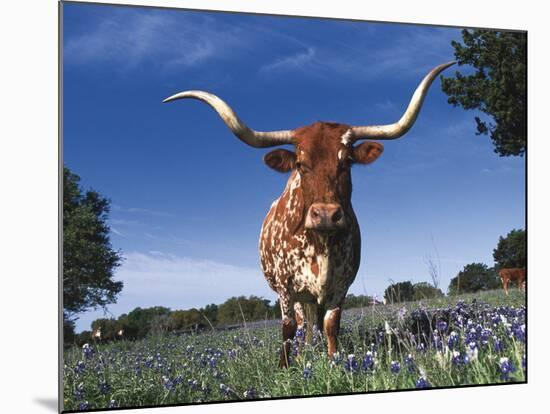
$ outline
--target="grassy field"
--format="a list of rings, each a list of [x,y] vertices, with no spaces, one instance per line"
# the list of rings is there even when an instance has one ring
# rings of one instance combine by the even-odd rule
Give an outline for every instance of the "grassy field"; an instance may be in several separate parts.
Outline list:
[[[525,381],[526,313],[524,293],[513,288],[507,298],[501,290],[440,299],[348,310],[344,314],[338,354],[332,360],[328,360],[323,339],[316,334],[312,344],[304,344],[303,337],[299,332],[293,343],[292,366],[288,369],[277,369],[281,335],[278,321],[253,322],[239,329],[178,336],[172,335],[151,337],[140,341],[121,341],[105,344],[91,344],[82,348],[73,347],[65,352],[64,369],[64,410],[80,410],[113,407],[127,407],[295,396],[484,384]]]

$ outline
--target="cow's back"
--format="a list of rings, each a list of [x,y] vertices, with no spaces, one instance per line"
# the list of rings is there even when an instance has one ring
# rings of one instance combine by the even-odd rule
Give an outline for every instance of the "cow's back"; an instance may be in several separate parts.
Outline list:
[[[524,268],[504,268],[499,271],[499,275],[501,279],[501,280],[506,281],[505,280],[522,282],[526,280],[526,269]]]

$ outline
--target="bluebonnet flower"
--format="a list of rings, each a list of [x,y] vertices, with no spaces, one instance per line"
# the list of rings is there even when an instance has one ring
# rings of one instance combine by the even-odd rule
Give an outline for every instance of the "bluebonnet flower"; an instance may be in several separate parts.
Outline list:
[[[374,369],[375,364],[375,360],[373,352],[369,351],[367,351],[365,357],[363,358],[362,365],[362,369],[366,371],[373,371]]]
[[[83,399],[84,396],[83,383],[79,383],[76,388],[74,392],[74,396],[76,400],[80,400]]]
[[[220,383],[220,391],[223,396],[229,396],[232,390],[231,391],[230,387],[222,383]]]
[[[504,351],[506,348],[506,344],[505,342],[500,340],[497,336],[493,336],[493,350],[498,353]]]
[[[353,373],[357,371],[358,369],[358,363],[355,357],[355,355],[351,354],[349,354],[345,362],[344,363],[344,369],[349,372]]]
[[[172,391],[174,387],[174,383],[168,377],[164,376],[162,376],[162,381],[164,386],[168,391]]]
[[[447,341],[447,344],[450,350],[455,349],[458,344],[460,339],[458,333],[454,331],[451,331]]]
[[[412,354],[408,354],[405,358],[404,362],[407,367],[407,369],[409,372],[413,372],[415,369],[415,365],[414,360],[412,356]]]
[[[507,380],[509,379],[510,372],[511,373],[515,372],[516,369],[512,362],[506,357],[502,357],[501,359],[500,357],[499,365],[502,379]]]
[[[457,351],[453,351],[451,361],[453,365],[459,365],[463,362],[461,357],[461,353]]]
[[[304,370],[303,371],[303,375],[304,379],[310,379],[313,373],[311,363],[308,362],[305,366]]]
[[[217,360],[215,356],[212,356],[209,361],[209,365],[211,369],[215,369],[217,366]]]
[[[445,333],[447,330],[448,326],[447,322],[443,321],[444,320],[439,320],[436,324],[437,330],[440,332]]]
[[[401,366],[399,362],[397,361],[392,361],[390,367],[391,372],[395,374],[397,374],[400,372]]]
[[[295,339],[299,342],[303,342],[305,339],[305,332],[303,328],[299,328],[296,330]]]
[[[95,351],[94,352],[94,348],[87,343],[85,343],[82,347],[83,353],[86,358],[91,358],[93,355]]]
[[[416,348],[418,350],[416,351],[423,352],[426,350],[425,345],[423,342],[420,342],[417,346]]]
[[[79,410],[87,410],[89,409],[89,405],[88,401],[84,401],[79,404]]]
[[[398,319],[399,321],[403,321],[404,320],[407,313],[407,311],[406,307],[403,306],[403,307],[399,309],[398,314]]]
[[[86,367],[84,362],[82,361],[78,361],[74,369],[77,374],[83,373]]]
[[[466,352],[467,355],[470,361],[471,360],[477,359],[479,350],[478,351],[477,343],[475,342],[470,342],[468,345]]]
[[[338,351],[333,354],[331,362],[331,365],[337,365],[341,362],[342,358],[340,352]]]
[[[431,386],[431,385],[425,377],[422,376],[418,378],[416,382],[416,388],[419,389],[430,388]]]
[[[210,387],[206,384],[203,381],[202,385],[201,390],[203,394],[205,397],[209,395],[210,391]]]
[[[478,334],[475,328],[471,328],[466,331],[466,335],[464,340],[466,344],[467,343],[476,342],[478,338]]]
[[[244,392],[243,395],[245,399],[252,399],[257,398],[257,393],[256,389],[252,387]]]
[[[154,358],[152,356],[148,356],[145,361],[144,363],[145,367],[150,368],[153,366]]]
[[[111,399],[108,405],[108,408],[113,409],[111,408],[116,408],[117,406],[116,400],[112,399]]]
[[[516,324],[515,323],[512,327],[513,334],[515,338],[521,342],[525,343],[526,337],[525,324],[520,325]]]
[[[111,387],[108,383],[104,381],[100,381],[99,385],[99,389],[100,393],[104,395],[110,392],[111,391]]]
[[[491,336],[492,332],[491,330],[487,328],[483,328],[480,334],[480,340],[482,345],[485,346],[488,344],[490,336]]]
[[[231,359],[235,359],[237,355],[237,353],[236,349],[230,349],[226,352],[228,353],[228,357]],[[277,352],[279,352],[278,350]]]
[[[196,380],[189,379],[188,381],[188,385],[192,390],[196,390],[198,387],[198,381]]]
[[[443,346],[443,344],[441,338],[438,334],[438,330],[434,330],[433,335],[433,344],[434,348],[438,350],[442,350]]]

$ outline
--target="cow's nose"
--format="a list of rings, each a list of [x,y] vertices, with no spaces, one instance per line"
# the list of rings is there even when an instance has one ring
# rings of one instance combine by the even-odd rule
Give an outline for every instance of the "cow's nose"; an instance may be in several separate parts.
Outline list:
[[[321,231],[333,231],[344,227],[345,223],[343,210],[339,204],[331,203],[315,203],[310,206],[306,219],[306,228]]]

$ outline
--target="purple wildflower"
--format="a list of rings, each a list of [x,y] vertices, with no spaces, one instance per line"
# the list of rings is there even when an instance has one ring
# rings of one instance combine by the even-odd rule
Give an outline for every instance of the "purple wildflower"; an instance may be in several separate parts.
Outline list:
[[[425,377],[419,377],[417,381],[416,382],[416,387],[417,389],[421,389],[430,388],[431,386],[431,385]]]
[[[304,368],[303,373],[303,375],[304,379],[310,379],[313,373],[311,363],[308,362]]]
[[[397,361],[392,361],[390,367],[391,372],[395,374],[397,374],[400,372],[401,366],[399,362]]]
[[[358,368],[358,363],[355,357],[355,355],[351,354],[349,354],[345,362],[344,363],[344,369],[349,372],[353,373],[357,372]]]
[[[502,357],[501,359],[500,357],[499,365],[502,379],[507,380],[509,379],[509,375],[514,372],[515,372],[516,369],[512,362],[506,357]]]

